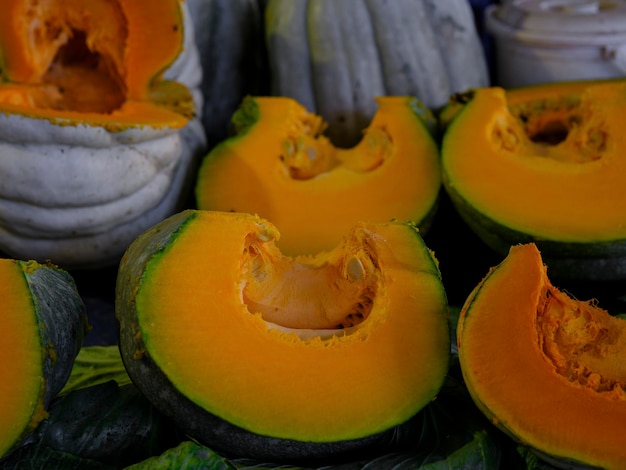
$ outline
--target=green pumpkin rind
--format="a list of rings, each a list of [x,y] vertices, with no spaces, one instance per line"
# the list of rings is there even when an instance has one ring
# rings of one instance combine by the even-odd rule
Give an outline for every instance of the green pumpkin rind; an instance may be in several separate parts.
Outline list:
[[[46,378],[46,391],[44,401],[47,405],[62,389],[70,376],[74,361],[82,345],[88,329],[88,323],[84,305],[70,274],[53,266],[35,265],[31,262],[19,262],[24,272],[25,278],[32,293],[35,304],[35,311],[39,320],[41,344],[44,349],[44,374]]]
[[[585,243],[563,242],[556,240],[550,240],[512,229],[490,218],[466,202],[454,189],[444,176],[443,183],[450,198],[459,214],[464,221],[481,240],[495,251],[504,256],[508,253],[510,247],[517,244],[535,243],[542,253],[545,263],[549,266],[551,275],[556,278],[569,279],[584,279],[598,281],[608,281],[626,278],[626,240],[607,242]]]
[[[126,252],[120,265],[116,290],[116,310],[121,355],[131,380],[156,407],[175,422],[192,438],[216,451],[235,456],[252,458],[262,461],[301,463],[313,463],[338,462],[350,459],[360,459],[386,451],[402,449],[413,444],[422,427],[422,415],[417,413],[406,421],[382,432],[356,439],[333,442],[310,442],[260,435],[230,423],[200,407],[184,396],[161,370],[151,357],[142,339],[141,328],[138,322],[135,303],[137,287],[145,275],[148,262],[157,257],[173,243],[186,224],[191,223],[198,211],[186,210],[168,218],[138,237]],[[438,269],[433,258],[433,270]]]

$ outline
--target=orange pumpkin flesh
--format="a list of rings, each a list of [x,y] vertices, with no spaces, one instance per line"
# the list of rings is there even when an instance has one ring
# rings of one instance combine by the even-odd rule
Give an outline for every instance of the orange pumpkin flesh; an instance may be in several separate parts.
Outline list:
[[[181,51],[183,39],[182,13],[179,0],[153,1],[148,9],[143,0],[92,0],[87,4],[81,0],[62,1],[58,0],[11,0],[3,3],[3,13],[0,17],[0,77],[5,81],[0,86],[0,109],[5,112],[56,120],[67,119],[99,124],[116,120],[123,122],[150,123],[158,127],[166,125],[177,128],[182,127],[188,121],[191,98],[184,86],[178,86],[173,97],[154,92],[161,82],[161,75],[167,66],[173,62]]]
[[[463,308],[458,326],[459,355],[465,381],[477,404],[495,424],[520,441],[546,455],[608,468],[625,468],[626,456],[622,431],[626,417],[626,321],[611,316],[592,302],[578,301],[551,285],[540,254],[534,244],[513,246],[507,258],[490,272],[469,297]]]
[[[427,112],[411,97],[382,97],[377,99],[378,110],[360,142],[354,147],[346,149],[336,147],[322,134],[326,125],[322,118],[309,112],[295,100],[283,97],[257,97],[246,99],[232,120],[241,127],[239,133],[216,147],[203,161],[196,186],[196,196],[199,209],[253,213],[272,221],[282,234],[278,244],[286,255],[295,255],[332,249],[356,221],[380,222],[395,219],[415,222],[424,233],[436,205],[441,182],[437,148],[425,123]]]

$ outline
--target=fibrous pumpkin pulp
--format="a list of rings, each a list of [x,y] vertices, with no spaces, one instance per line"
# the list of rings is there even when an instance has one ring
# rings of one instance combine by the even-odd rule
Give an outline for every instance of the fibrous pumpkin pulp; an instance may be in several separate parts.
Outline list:
[[[169,415],[195,439],[216,450],[273,461],[328,458],[383,449],[391,444],[394,431],[412,418],[436,396],[446,374],[450,350],[447,323],[447,301],[436,262],[413,225],[397,222],[357,224],[334,250],[313,256],[291,258],[282,254],[275,244],[279,232],[269,221],[251,214],[188,210],[171,217],[145,232],[129,247],[119,268],[116,305],[122,357],[131,379],[158,408]]]
[[[445,187],[462,216],[484,241],[504,255],[513,244],[531,242],[538,245],[555,276],[604,279],[626,278],[626,191],[626,161],[623,157],[626,147],[626,138],[622,128],[626,112],[626,80],[548,84],[506,91],[498,87],[478,89],[456,98],[456,104],[460,109],[449,125],[443,139],[442,152],[443,179]]]
[[[19,261],[11,259],[0,259],[0,327],[5,336],[0,354],[0,457],[19,444],[47,415],[46,409],[54,397],[61,391],[69,376],[76,356],[80,350],[87,327],[87,319],[84,306],[71,276],[66,272],[52,265],[41,265],[34,261]]]
[[[577,300],[553,286],[547,276],[549,271],[543,263],[540,253],[535,244],[515,245],[503,262],[491,270],[468,298],[461,312],[457,330],[459,358],[466,385],[477,404],[493,423],[523,444],[535,449],[541,457],[555,462],[564,468],[576,468],[575,464],[604,468],[620,469],[626,467],[626,453],[622,430],[626,419],[626,321],[612,316],[593,301]]]
[[[179,0],[128,0],[58,1],[9,0],[3,2],[0,20],[0,229],[0,249],[16,257],[41,260],[48,259],[65,266],[87,266],[117,262],[132,239],[148,227],[178,209],[194,157],[204,144],[204,132],[193,112],[201,97],[197,89],[202,75],[190,23]]]
[[[248,97],[232,118],[239,132],[213,149],[202,161],[196,187],[196,198],[199,209],[253,213],[272,221],[282,234],[278,245],[285,254],[294,255],[330,249],[337,245],[350,227],[358,221],[381,222],[395,219],[415,222],[424,232],[435,210],[441,184],[438,150],[431,132],[434,122],[433,115],[412,97],[382,97],[377,100],[379,108],[358,145],[350,148],[338,148],[323,133],[326,124],[320,116],[309,112],[294,99],[283,97]]]

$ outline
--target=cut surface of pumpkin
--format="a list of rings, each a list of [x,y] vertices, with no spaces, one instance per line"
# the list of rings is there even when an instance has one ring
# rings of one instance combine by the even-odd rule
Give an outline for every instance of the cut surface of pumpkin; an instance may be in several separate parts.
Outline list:
[[[163,396],[185,395],[197,411],[188,416],[179,399],[163,404],[183,426],[195,428],[190,434],[209,445],[222,446],[217,426],[201,425],[209,414],[257,436],[309,443],[333,443],[375,435],[408,421],[438,393],[448,365],[447,303],[436,263],[414,226],[395,222],[357,225],[336,249],[314,256],[292,258],[282,254],[275,244],[279,234],[274,226],[260,217],[240,213],[185,211],[145,234],[129,248],[120,268],[117,303],[121,350],[131,377],[154,401],[163,401]],[[156,375],[165,379],[159,387]]]
[[[612,316],[593,301],[577,300],[553,286],[547,276],[547,269],[535,244],[513,246],[507,258],[489,273],[469,297],[462,310],[457,331],[460,362],[467,386],[477,404],[496,425],[522,443],[549,457],[606,468],[623,468],[626,462],[621,430],[626,419],[626,321]]]
[[[182,48],[183,26],[180,0],[161,0],[154,2],[147,8],[138,0],[93,0],[87,4],[79,0],[62,1],[58,0],[10,0],[3,5],[3,14],[0,20],[0,77],[4,83],[0,84],[0,109],[7,112],[55,120],[78,120],[100,124],[108,120],[146,124],[162,127],[166,125],[177,128],[185,125],[192,109],[191,96],[184,86],[178,85],[168,93],[159,93],[163,70],[177,58]]]
[[[199,209],[253,213],[270,220],[282,232],[278,244],[284,253],[294,255],[332,249],[356,221],[382,222],[394,219],[415,222],[425,231],[435,207],[441,183],[438,150],[427,127],[431,116],[415,99],[407,97],[383,97],[378,99],[378,110],[360,142],[352,148],[336,148],[323,134],[326,124],[320,117],[309,112],[293,99],[282,97],[249,97],[232,118],[240,133],[216,146],[201,164],[196,187],[196,198]]]

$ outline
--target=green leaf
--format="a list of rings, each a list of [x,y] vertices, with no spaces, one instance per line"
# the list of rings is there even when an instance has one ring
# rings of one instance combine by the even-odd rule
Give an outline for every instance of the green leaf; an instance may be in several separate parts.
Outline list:
[[[180,443],[184,436],[177,426],[155,409],[132,383],[120,387],[114,380],[69,392],[53,401],[49,409],[49,415],[27,439],[23,446],[17,449],[0,462],[0,469],[13,468],[13,462],[20,462],[31,459],[36,462],[47,460],[59,463],[42,465],[36,468],[74,468],[74,462],[86,462],[84,468],[91,468],[92,464],[98,463],[101,468],[118,468],[142,461]]]
[[[190,470],[233,470],[237,468],[215,452],[208,448],[191,441],[186,441],[175,447],[167,450],[159,456],[152,457],[140,462],[127,467],[127,470],[142,470],[165,469]]]
[[[112,345],[108,346],[83,346],[76,358],[69,378],[61,393],[61,394],[113,380],[121,386],[131,383],[131,380],[128,375],[125,368],[117,345]]]

